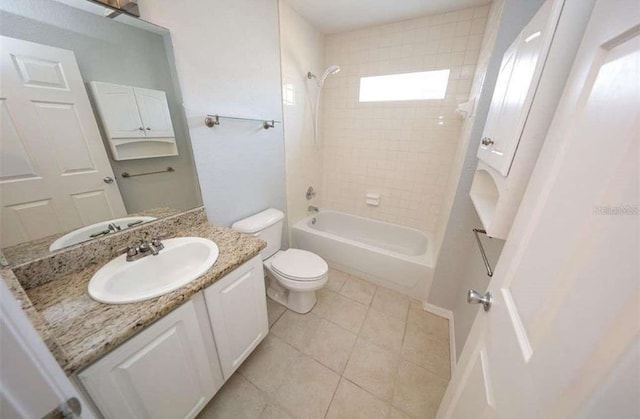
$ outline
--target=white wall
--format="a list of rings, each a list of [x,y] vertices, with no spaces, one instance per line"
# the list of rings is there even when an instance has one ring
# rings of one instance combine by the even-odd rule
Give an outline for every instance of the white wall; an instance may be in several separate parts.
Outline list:
[[[289,226],[306,216],[308,205],[318,205],[322,197],[322,147],[314,141],[314,116],[315,102],[318,89],[315,80],[309,80],[306,76],[308,71],[320,75],[324,69],[324,35],[318,31],[284,1],[280,0],[280,28],[283,88],[286,92],[283,98],[284,122],[284,131],[286,163],[287,209]],[[309,186],[313,186],[317,194],[314,199],[306,201],[305,192]]]
[[[456,329],[456,353],[460,354],[478,309],[478,305],[469,305],[466,301],[466,291],[472,288],[484,294],[489,282],[471,229],[481,227],[480,221],[470,200],[469,193],[477,163],[476,155],[501,61],[504,52],[541,5],[544,0],[494,0],[489,19],[488,27],[472,89],[472,95],[478,98],[474,117],[466,121],[453,172],[449,180],[449,193],[444,204],[451,208],[448,218],[437,233],[443,237],[436,265],[433,284],[427,302],[453,311]],[[486,245],[485,249],[493,266],[497,263],[504,241],[483,238]]]
[[[208,128],[202,123],[206,113],[282,120],[280,59],[277,0],[231,0],[178,2],[170,0],[139,0],[142,18],[168,28],[172,35],[176,65],[189,126],[198,176],[205,207],[210,220],[225,225],[268,207],[285,208],[284,149],[282,124],[277,124],[275,129],[265,130],[261,128],[261,123],[223,120],[218,127]]]
[[[467,100],[480,48],[489,5],[434,15],[328,36],[325,64],[340,64],[342,71],[328,79],[325,85],[323,130],[324,134],[324,177],[323,206],[434,232],[442,210],[447,181],[459,140],[462,121],[455,111],[458,104]],[[362,103],[358,102],[360,77],[432,70],[451,69],[446,96],[441,100]],[[382,199],[379,208],[365,205],[366,192],[380,193]]]

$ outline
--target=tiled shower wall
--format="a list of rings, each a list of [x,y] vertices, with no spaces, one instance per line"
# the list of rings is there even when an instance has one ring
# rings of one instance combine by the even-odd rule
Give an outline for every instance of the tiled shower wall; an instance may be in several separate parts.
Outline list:
[[[342,70],[327,80],[324,91],[322,128],[324,170],[323,207],[338,210],[430,231],[435,230],[443,205],[447,183],[460,135],[462,120],[455,110],[459,103],[467,101],[469,94],[489,9],[488,5],[326,36],[325,65],[338,64]],[[451,69],[450,77],[445,99],[440,100],[358,103],[360,77],[433,70]],[[365,196],[368,192],[381,194],[381,200],[378,208],[365,205]]]

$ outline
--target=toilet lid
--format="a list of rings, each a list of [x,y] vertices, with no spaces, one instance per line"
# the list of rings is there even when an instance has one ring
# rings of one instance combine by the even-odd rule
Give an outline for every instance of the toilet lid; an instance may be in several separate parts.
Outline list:
[[[327,263],[319,256],[311,252],[298,249],[288,249],[275,257],[271,265],[276,272],[291,279],[298,280],[312,280],[321,277],[327,273],[328,269]]]

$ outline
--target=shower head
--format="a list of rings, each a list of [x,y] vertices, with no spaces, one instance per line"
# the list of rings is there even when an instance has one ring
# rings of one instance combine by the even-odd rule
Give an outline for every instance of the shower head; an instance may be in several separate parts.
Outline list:
[[[309,79],[313,79],[313,78],[317,79],[317,84],[321,87],[324,83],[327,77],[330,75],[338,73],[340,71],[340,67],[339,66],[334,64],[334,65],[329,66],[324,72],[320,78],[319,80],[316,75],[310,72],[307,73],[307,78]]]
[[[322,86],[324,82],[329,75],[332,75],[337,73],[341,70],[339,66],[334,64],[334,65],[329,66],[324,72],[319,81],[320,86]]]

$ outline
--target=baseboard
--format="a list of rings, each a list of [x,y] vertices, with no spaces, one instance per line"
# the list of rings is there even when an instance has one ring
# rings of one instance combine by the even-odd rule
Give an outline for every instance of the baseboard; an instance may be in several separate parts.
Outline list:
[[[449,328],[450,352],[450,366],[451,374],[453,377],[453,372],[457,362],[456,357],[455,335],[454,318],[453,312],[444,308],[425,302],[423,304],[423,309],[428,312],[438,316],[446,318],[448,320]]]

